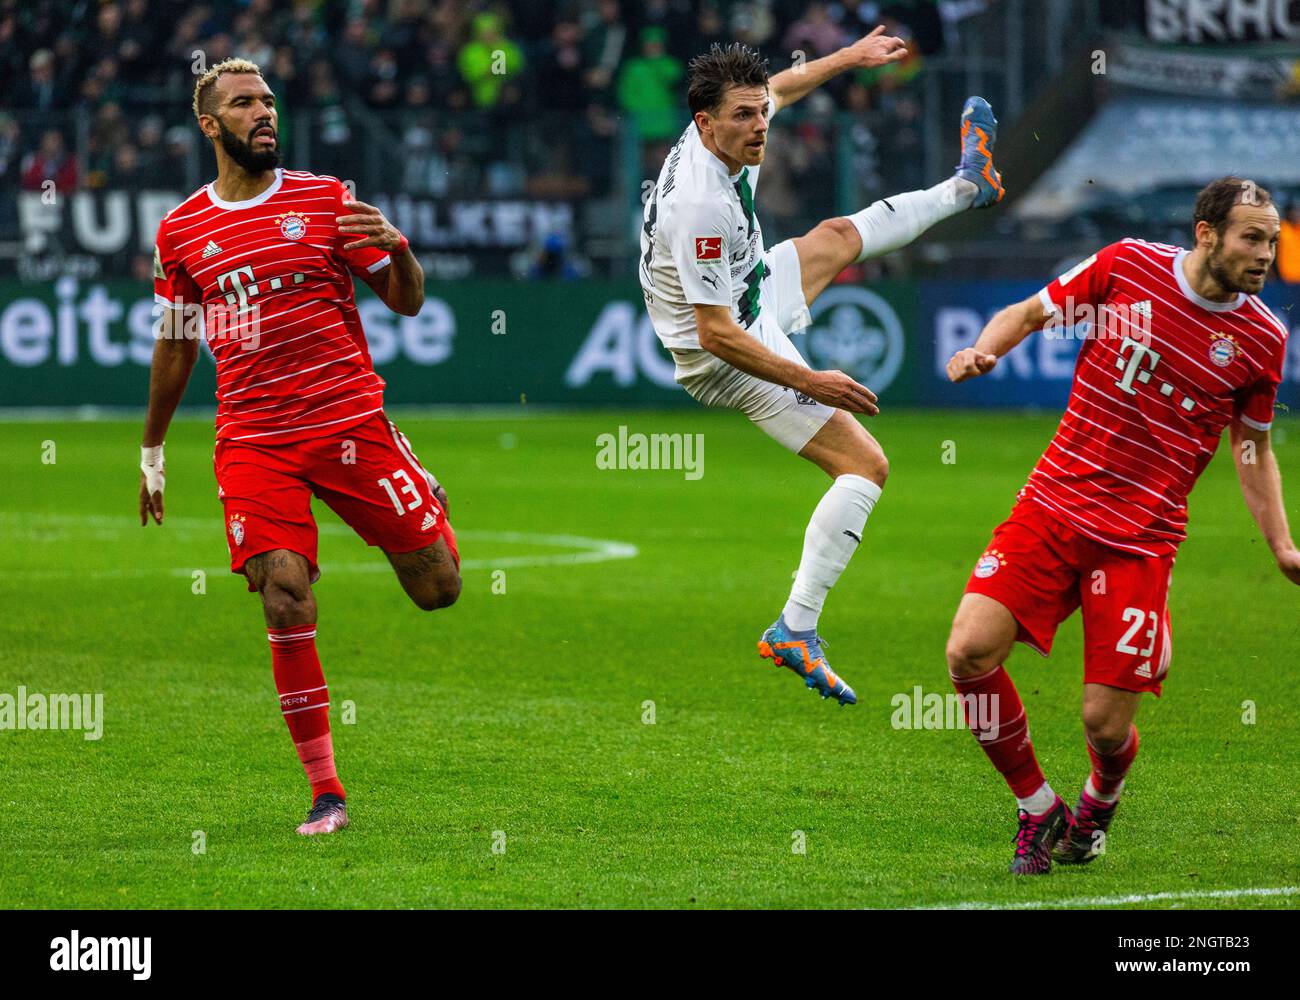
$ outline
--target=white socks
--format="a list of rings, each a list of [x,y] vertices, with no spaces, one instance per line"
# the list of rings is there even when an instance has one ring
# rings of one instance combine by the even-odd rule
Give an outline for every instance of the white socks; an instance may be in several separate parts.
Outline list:
[[[807,527],[800,566],[783,614],[787,627],[797,632],[815,629],[828,591],[835,584],[861,540],[866,521],[882,493],[881,487],[862,476],[847,474],[836,478],[815,509]]]
[[[855,263],[893,251],[910,243],[935,224],[970,207],[979,191],[973,182],[955,176],[929,189],[894,195],[876,202],[848,218],[858,231],[863,245]]]
[[[1017,798],[1018,806],[1031,815],[1038,816],[1048,811],[1056,800],[1056,794],[1049,784],[1045,783],[1028,798]]]
[[[1124,782],[1120,781],[1120,785],[1111,795],[1105,795],[1099,792],[1096,788],[1091,773],[1085,782],[1084,791],[1093,799],[1104,804],[1110,804],[1118,800],[1122,791]]]

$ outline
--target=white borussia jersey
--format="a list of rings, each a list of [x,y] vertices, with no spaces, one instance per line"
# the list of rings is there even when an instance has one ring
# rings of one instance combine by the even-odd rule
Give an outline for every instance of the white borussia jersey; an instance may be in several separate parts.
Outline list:
[[[731,176],[722,161],[705,147],[693,121],[670,151],[645,208],[640,243],[639,276],[652,325],[664,346],[670,349],[699,350],[693,305],[730,305],[733,317],[748,330],[758,318],[760,284],[765,273],[762,233],[753,205],[759,166],[748,166]],[[775,104],[769,99],[769,121]]]

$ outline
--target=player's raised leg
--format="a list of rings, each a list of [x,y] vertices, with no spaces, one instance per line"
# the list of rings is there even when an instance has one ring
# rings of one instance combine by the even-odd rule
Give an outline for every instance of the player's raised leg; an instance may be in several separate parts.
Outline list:
[[[453,605],[460,595],[459,555],[455,535],[449,521],[447,492],[419,461],[405,435],[380,413],[366,422],[348,429],[345,437],[317,450],[324,459],[315,463],[311,472],[314,492],[366,542],[384,551],[406,595],[422,610],[431,611]],[[347,454],[351,461],[337,461],[339,453]]]
[[[1091,763],[1091,772],[1085,783],[1066,834],[1055,846],[1052,857],[1060,864],[1086,864],[1105,852],[1107,833],[1116,811],[1126,776],[1136,757],[1139,747],[1139,733],[1134,723],[1142,693],[1088,682],[1084,686],[1083,718],[1087,748]]]
[[[972,207],[986,207],[1000,201],[1004,193],[1000,174],[993,168],[992,151],[996,136],[997,123],[987,102],[981,97],[970,97],[964,106],[961,119],[961,158],[953,177],[928,189],[903,193],[880,200],[853,215],[826,220],[806,235],[793,240],[799,254],[805,300],[810,304],[846,266],[902,248],[944,219]]]
[[[790,595],[781,615],[760,639],[759,654],[791,669],[824,698],[833,697],[841,704],[856,704],[855,692],[832,671],[824,656],[817,627],[825,598],[840,576],[861,541],[867,519],[879,499],[889,470],[886,457],[873,436],[846,412],[837,410],[798,454],[822,468],[834,481],[815,509],[807,527],[801,560]]]
[[[1045,874],[1050,870],[1052,849],[1070,822],[1069,809],[1045,780],[1030,739],[1026,713],[1015,686],[1003,665],[1018,635],[1019,625],[1010,611],[999,602],[983,594],[967,593],[960,603],[947,645],[947,660],[951,681],[962,699],[967,723],[981,748],[1006,781],[1017,800],[1019,827],[1010,871],[1016,874]]]
[[[445,539],[440,537],[433,543],[415,551],[399,553],[385,551],[386,555],[395,570],[403,588],[414,603],[423,610],[430,611],[451,606],[458,599],[462,585],[456,560]]]
[[[344,790],[337,776],[328,716],[329,701],[327,688],[315,645],[317,609],[309,580],[309,562],[303,555],[283,548],[252,556],[243,566],[252,587],[261,595],[272,655],[274,676],[282,711],[298,755],[311,787],[313,804],[306,821],[296,830],[301,835],[332,833],[348,825]]]

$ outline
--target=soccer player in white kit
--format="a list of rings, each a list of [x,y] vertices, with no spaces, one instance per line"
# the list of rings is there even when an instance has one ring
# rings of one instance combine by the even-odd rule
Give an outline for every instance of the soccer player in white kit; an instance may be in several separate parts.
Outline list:
[[[905,55],[904,42],[877,29],[836,53],[769,77],[766,60],[746,45],[716,45],[690,63],[687,100],[694,119],[669,153],[645,209],[639,273],[649,315],[659,338],[676,359],[676,380],[702,404],[740,410],[763,431],[828,473],[834,481],[809,520],[797,576],[782,614],[759,640],[759,654],[793,670],[812,689],[845,705],[857,702],[854,692],[825,662],[817,626],[824,599],[848,563],[886,481],[888,464],[880,445],[850,413],[877,414],[876,395],[841,371],[812,371],[788,337],[810,325],[809,305],[845,266],[901,248],[937,222],[967,208],[989,206],[1005,193],[991,156],[997,125],[987,101],[970,97],[962,112],[962,155],[955,176],[929,189],[890,196],[851,216],[827,219],[805,235],[765,249],[754,207],[754,193],[772,115],[842,71],[896,62]]]

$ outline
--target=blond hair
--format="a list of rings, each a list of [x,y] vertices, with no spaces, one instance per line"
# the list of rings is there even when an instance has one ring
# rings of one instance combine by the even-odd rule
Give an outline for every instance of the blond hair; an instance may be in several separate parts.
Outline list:
[[[207,70],[197,81],[194,88],[192,105],[196,120],[203,114],[212,112],[203,109],[210,99],[211,89],[221,75],[226,73],[241,74],[253,74],[263,77],[260,68],[254,63],[245,59],[236,57],[226,59]]]

